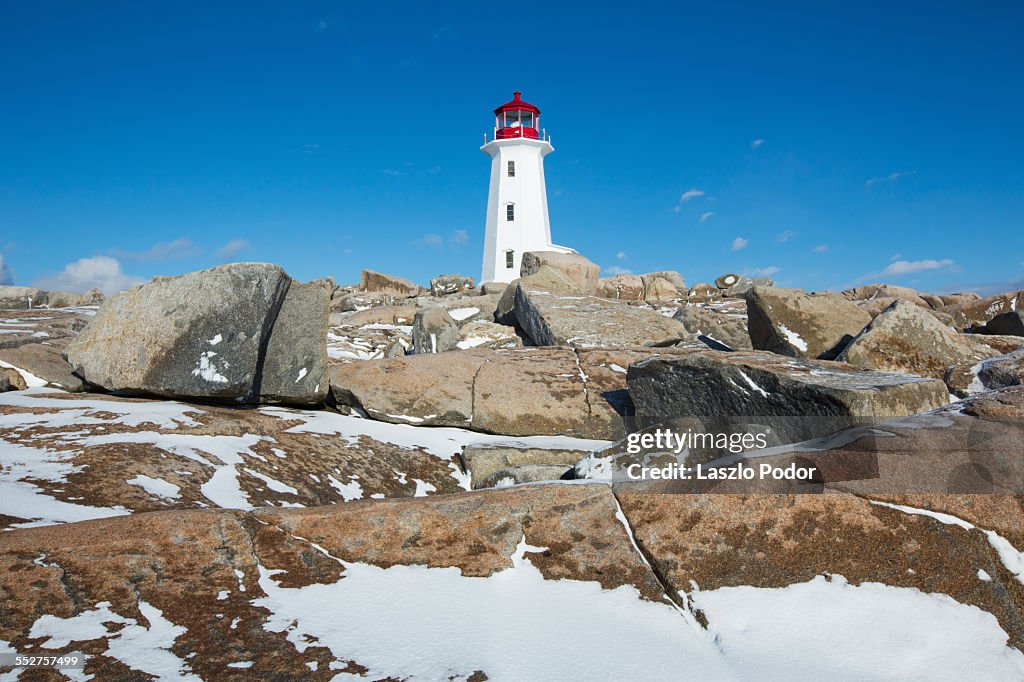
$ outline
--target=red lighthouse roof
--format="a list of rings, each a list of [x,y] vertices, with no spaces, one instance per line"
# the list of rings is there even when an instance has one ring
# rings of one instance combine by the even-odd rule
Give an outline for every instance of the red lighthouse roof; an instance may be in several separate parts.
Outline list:
[[[497,115],[503,112],[516,110],[521,111],[528,111],[537,115],[541,114],[539,108],[534,105],[521,100],[521,92],[516,91],[512,100],[500,106],[493,111]]]

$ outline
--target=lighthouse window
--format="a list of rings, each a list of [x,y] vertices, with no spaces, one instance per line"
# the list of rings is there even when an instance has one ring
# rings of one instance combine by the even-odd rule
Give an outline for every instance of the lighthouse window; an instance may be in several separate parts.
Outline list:
[[[515,177],[515,163],[512,159],[507,162],[507,173],[508,177]]]
[[[519,119],[520,112],[516,111],[509,111],[505,113],[505,127],[516,127],[520,126]]]
[[[510,203],[506,205],[506,221],[510,222],[515,220],[514,204]]]
[[[506,268],[510,269],[514,267],[514,250],[507,250],[505,254],[506,258]]]
[[[521,112],[521,125],[525,127],[533,127],[533,116],[532,112]]]

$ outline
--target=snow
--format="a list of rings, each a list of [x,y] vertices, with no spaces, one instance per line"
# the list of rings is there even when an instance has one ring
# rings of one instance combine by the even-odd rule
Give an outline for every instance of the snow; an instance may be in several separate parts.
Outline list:
[[[151,495],[168,500],[180,498],[180,490],[179,486],[158,478],[154,478],[140,474],[125,482],[131,485],[139,486]]]
[[[627,373],[627,369],[620,366],[620,365],[612,363],[609,367],[612,371],[619,373],[623,373],[623,374]]]
[[[974,606],[959,603],[948,596],[876,583],[849,584],[843,576],[834,575],[780,588],[730,587],[691,593],[693,605],[705,613],[710,630],[729,664],[744,679],[756,679],[767,682],[800,679],[853,680],[975,680],[1022,679],[1024,675],[1024,654],[1006,645],[1008,638],[993,615]]]
[[[0,360],[0,367],[12,369],[19,373],[22,377],[25,383],[28,388],[36,388],[46,386],[48,382],[45,380],[29,372],[6,362]]]
[[[286,484],[282,483],[271,477],[254,470],[247,468],[243,470],[250,475],[265,482],[271,491],[283,493],[298,494],[298,490],[295,488]]]
[[[436,487],[419,479],[414,478],[411,480],[415,483],[416,489],[415,487],[414,497],[424,497],[432,492],[436,492]]]
[[[795,332],[789,329],[784,325],[780,324],[779,328],[789,343],[801,351],[806,352],[808,348],[807,343]]]
[[[200,424],[187,415],[205,413],[200,408],[171,401],[117,401],[100,398],[67,400],[56,396],[66,395],[58,390],[38,388],[0,394],[0,406],[48,409],[60,409],[57,413],[0,415],[0,428],[29,428],[34,425],[57,429],[70,426],[107,424],[134,427],[149,424],[162,429],[174,429],[179,426],[196,426]],[[114,419],[94,417],[98,413],[117,415]]]
[[[303,379],[308,373],[308,372],[307,368],[302,368],[299,373],[296,380],[295,379],[295,383],[297,383]]]
[[[112,611],[110,602],[98,602],[95,607],[68,618],[61,618],[48,614],[42,616],[33,623],[29,634],[31,638],[49,637],[41,646],[50,649],[62,648],[73,642],[81,642],[107,638],[107,648],[104,654],[120,661],[131,669],[141,671],[157,678],[200,682],[201,678],[189,672],[187,664],[170,651],[175,640],[187,630],[166,620],[160,610],[140,599],[137,607],[150,626],[144,627],[133,618],[122,616]],[[124,626],[120,629],[107,627],[107,623]]]
[[[216,345],[220,343],[223,339],[221,333],[220,335],[219,333],[207,342],[211,345]]]
[[[472,336],[460,341],[455,345],[460,349],[464,350],[474,348],[483,344],[495,340],[490,338],[476,336]]]
[[[461,321],[479,313],[480,309],[476,307],[466,307],[464,308],[458,308],[448,311],[448,313],[455,321]]]
[[[748,385],[765,398],[769,397],[769,393],[766,391],[756,383],[747,375],[741,370],[737,369],[742,378],[745,380]]]
[[[644,670],[644,680],[678,679],[682,669],[693,679],[731,679],[721,656],[703,633],[692,628],[671,605],[642,600],[634,586],[605,590],[596,582],[569,580],[545,580],[526,554],[545,549],[528,545],[524,537],[513,552],[511,567],[487,577],[464,577],[458,568],[432,568],[420,565],[396,565],[389,568],[339,561],[345,577],[335,583],[284,589],[272,579],[276,572],[259,565],[259,583],[266,596],[251,602],[271,612],[263,627],[269,632],[283,632],[300,652],[311,645],[328,647],[338,659],[355,661],[369,668],[368,678],[461,679],[481,669],[493,680],[560,679],[635,679],[638,670]]]
[[[350,481],[346,484],[341,482],[332,475],[328,475],[328,480],[331,486],[337,490],[345,502],[349,501],[362,499],[364,492],[359,483],[354,476],[350,477]]]
[[[193,375],[212,383],[227,383],[228,379],[219,372],[217,367],[213,364],[212,360],[218,353],[211,351],[207,351],[201,354],[196,367],[192,372]]]
[[[984,570],[979,568],[977,571],[977,577],[981,580],[989,583],[992,579],[990,575]]]

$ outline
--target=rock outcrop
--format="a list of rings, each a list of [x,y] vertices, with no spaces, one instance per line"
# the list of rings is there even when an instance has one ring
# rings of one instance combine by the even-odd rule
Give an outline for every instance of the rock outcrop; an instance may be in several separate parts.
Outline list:
[[[969,363],[950,367],[946,372],[944,378],[951,392],[962,398],[992,390],[1015,386],[1024,385],[1024,349],[1007,354],[994,357],[975,363]]]
[[[590,260],[576,253],[545,252],[527,252],[523,254],[520,272],[521,278],[537,274],[544,265],[562,273],[572,281],[580,291],[586,294],[593,294],[597,289],[600,276],[600,268]]]
[[[111,391],[172,397],[189,397],[248,403],[272,401],[315,403],[323,401],[329,386],[325,378],[328,305],[327,292],[317,284],[303,285],[293,282],[281,268],[270,264],[244,263],[227,265],[178,277],[158,278],[107,300],[87,327],[65,350],[67,359],[85,381]]]
[[[961,334],[942,324],[923,308],[905,300],[896,300],[845,347],[836,359],[867,369],[894,372],[902,372],[943,379],[949,366],[965,364],[973,365],[984,359],[999,355],[998,351],[984,344],[982,336]]]
[[[754,287],[747,293],[748,327],[753,348],[795,357],[831,359],[871,321],[871,316],[853,304],[836,297],[808,295],[801,290],[766,287]]]
[[[681,322],[649,309],[593,296],[564,295],[558,292],[538,290],[520,283],[515,293],[515,314],[518,325],[537,346],[609,347],[669,345],[687,336],[686,331]]]
[[[470,277],[466,277],[457,274],[441,275],[430,279],[430,291],[433,296],[444,296],[471,291],[475,288],[474,280]]]
[[[406,279],[370,270],[364,269],[361,274],[360,290],[366,292],[377,292],[398,297],[414,297],[423,294],[423,288]]]
[[[459,340],[459,328],[456,322],[444,309],[437,306],[433,306],[428,308],[419,310],[415,315],[412,327],[412,341],[415,352],[419,354],[439,353],[455,349]]]
[[[981,333],[996,335],[1007,335],[1024,336],[1024,309],[1005,312],[995,316],[984,325]]]
[[[688,332],[715,350],[753,350],[745,318],[722,313],[710,308],[694,305],[687,305],[676,312],[673,318],[680,321]]]

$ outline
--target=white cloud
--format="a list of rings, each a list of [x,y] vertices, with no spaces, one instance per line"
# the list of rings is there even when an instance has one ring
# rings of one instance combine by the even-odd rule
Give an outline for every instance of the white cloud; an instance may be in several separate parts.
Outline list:
[[[716,214],[713,212],[710,211],[702,213],[699,219],[699,223],[704,223]]]
[[[798,233],[791,230],[785,230],[777,236],[777,241],[784,243],[797,236]]]
[[[870,187],[875,184],[892,182],[902,177],[913,175],[917,173],[916,168],[915,170],[905,171],[899,171],[891,173],[885,176],[870,178],[865,182],[865,187]]]
[[[756,150],[757,149],[764,144],[764,139],[759,138],[754,140],[750,143],[751,148]]]
[[[899,260],[902,256],[901,254],[897,253],[898,254],[894,254],[890,259],[890,261],[894,261]]]
[[[816,253],[825,253],[829,251],[829,246],[825,244],[821,244],[814,247],[813,250]]]
[[[235,239],[226,243],[218,249],[216,253],[217,257],[223,260],[228,260],[232,259],[239,253],[250,248],[251,244],[247,239]]]
[[[623,261],[628,260],[627,254],[623,251],[621,251],[616,254],[616,258]]]
[[[747,247],[750,241],[742,237],[736,237],[733,241],[731,247],[731,251],[738,251],[743,249]]]
[[[188,238],[182,237],[169,242],[156,243],[146,251],[138,252],[130,252],[113,249],[112,254],[118,258],[130,261],[163,261],[180,259],[200,255],[202,251]]]
[[[469,236],[467,230],[459,229],[452,232],[448,239],[451,244],[461,245],[467,243],[469,240]]]
[[[684,192],[680,197],[679,203],[683,203],[693,198],[704,196],[705,192],[696,188],[692,188]]]
[[[954,261],[950,259],[935,260],[933,259],[927,259],[923,260],[915,261],[898,260],[891,263],[881,271],[881,275],[901,275],[917,273],[924,271],[942,269],[950,267],[954,265]]]
[[[672,208],[672,212],[676,213],[680,213],[681,211],[681,207],[678,205],[677,205]]]
[[[746,274],[751,277],[769,277],[779,272],[781,268],[774,266],[768,266],[763,268],[757,268],[746,271]]]
[[[124,290],[145,281],[141,278],[125,274],[117,260],[108,256],[98,256],[90,258],[84,258],[68,264],[61,273],[55,276],[41,278],[35,282],[35,286],[48,290],[59,290],[82,293],[92,288],[98,288],[108,295]]]
[[[616,275],[626,275],[633,274],[632,270],[623,268],[614,265],[604,268],[603,273],[605,275],[613,276]]]
[[[13,272],[6,262],[2,254],[0,254],[0,285],[13,285],[14,281]]]
[[[381,171],[387,175],[396,177],[405,176],[409,174],[404,171],[393,169],[388,168]]]
[[[446,237],[437,233],[427,233],[412,242],[412,245],[418,247],[441,248],[447,245],[454,250],[469,242],[470,236],[466,230],[462,229],[457,229],[449,233]]]
[[[439,247],[443,245],[444,239],[441,235],[434,233],[427,233],[414,243],[422,246],[435,247]]]
[[[315,24],[315,31],[320,32],[327,30],[331,24],[326,20],[322,19]]]

